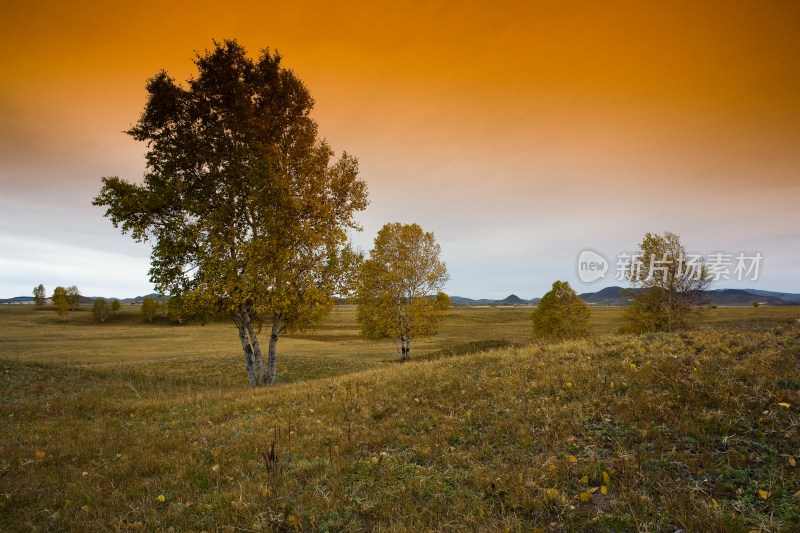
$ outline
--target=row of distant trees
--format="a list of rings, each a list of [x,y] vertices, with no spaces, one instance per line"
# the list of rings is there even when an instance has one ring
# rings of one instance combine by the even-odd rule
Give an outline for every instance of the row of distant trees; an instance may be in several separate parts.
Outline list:
[[[172,297],[162,300],[158,300],[152,297],[144,297],[141,306],[141,313],[145,320],[151,322],[158,316],[171,319],[179,323],[184,323],[184,317],[182,301],[180,297]],[[62,287],[58,285],[49,298],[61,319],[66,320],[70,311],[77,311],[80,307],[81,293],[77,286]],[[117,299],[108,299],[99,297],[92,300],[92,313],[97,320],[104,322],[110,317],[118,314],[122,307],[122,303]],[[48,299],[44,285],[40,284],[33,289],[34,304],[41,309],[47,305]]]
[[[81,301],[81,294],[78,286],[69,286],[67,287],[59,286],[54,289],[52,294],[49,298],[62,320],[66,320],[70,312],[79,310]],[[113,314],[117,314],[121,308],[121,302],[118,300],[108,300],[104,298],[97,298],[93,301],[92,312],[95,317],[103,323]],[[48,299],[43,283],[33,288],[34,303],[37,307],[42,308],[46,306]]]
[[[59,286],[55,289],[50,297],[51,302],[55,307],[59,316],[65,319],[70,311],[78,310],[80,306],[81,293],[77,286],[72,285],[67,287]],[[47,303],[47,299],[46,290],[43,284],[39,284],[38,286],[34,287],[33,292],[34,304],[38,307],[43,308]]]

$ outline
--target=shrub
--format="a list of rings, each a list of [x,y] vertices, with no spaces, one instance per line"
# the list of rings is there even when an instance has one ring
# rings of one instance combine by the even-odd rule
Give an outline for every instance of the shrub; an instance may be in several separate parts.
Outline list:
[[[567,282],[556,281],[549,292],[542,298],[532,315],[534,334],[540,337],[552,339],[579,338],[588,335],[590,311],[586,303],[581,300]]]

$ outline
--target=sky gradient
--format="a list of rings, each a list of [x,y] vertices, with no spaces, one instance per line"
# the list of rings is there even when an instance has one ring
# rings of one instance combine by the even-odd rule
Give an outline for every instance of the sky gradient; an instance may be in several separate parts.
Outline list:
[[[451,275],[448,293],[470,297],[541,296],[556,279],[567,280],[581,293],[617,283],[609,278],[586,286],[576,278],[576,257],[583,248],[597,249],[609,257],[635,248],[645,232],[674,231],[692,252],[761,252],[764,257],[759,281],[719,283],[715,286],[800,292],[797,275],[800,253],[800,85],[800,2],[497,2],[488,7],[485,2],[376,3],[372,2],[241,2],[231,6],[202,2],[72,3],[35,1],[6,7],[0,31],[0,298],[30,294],[34,286],[78,285],[84,295],[127,297],[153,292],[147,277],[149,248],[121,235],[91,202],[104,175],[141,180],[145,146],[122,133],[136,121],[145,103],[144,81],[163,68],[180,81],[193,75],[193,51],[209,48],[213,39],[237,38],[254,56],[264,47],[279,51],[316,99],[314,116],[334,149],[355,154],[370,192],[370,207],[359,216],[365,231],[353,238],[366,251],[385,222],[416,222],[437,236]]]

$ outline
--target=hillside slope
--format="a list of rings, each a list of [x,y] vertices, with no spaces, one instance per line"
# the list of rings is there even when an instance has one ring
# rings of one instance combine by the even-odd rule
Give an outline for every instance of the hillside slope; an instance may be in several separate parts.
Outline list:
[[[795,458],[800,454],[800,327],[760,331],[703,331],[682,335],[606,336],[591,340],[515,348],[411,364],[266,389],[194,388],[184,382],[115,371],[85,371],[75,367],[5,363],[0,416],[18,423],[1,425],[3,492],[10,495],[0,508],[0,529],[79,529],[211,530],[236,527],[251,530],[492,530],[737,531],[765,527],[772,531],[794,531],[800,526],[800,478]]]

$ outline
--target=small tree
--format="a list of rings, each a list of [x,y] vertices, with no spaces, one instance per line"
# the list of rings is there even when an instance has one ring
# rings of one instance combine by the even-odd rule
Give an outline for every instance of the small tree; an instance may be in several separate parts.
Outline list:
[[[111,303],[111,309],[114,315],[117,315],[121,309],[122,305],[120,301],[115,299]]]
[[[112,304],[104,298],[100,297],[95,299],[92,306],[92,312],[96,319],[97,319],[101,322],[105,322],[110,315],[113,309]]]
[[[692,311],[705,303],[707,299],[705,291],[711,283],[711,278],[700,256],[688,257],[678,235],[666,231],[663,235],[647,233],[639,247],[639,257],[628,273],[628,279],[633,287],[639,289],[634,295],[633,302],[622,314],[626,322],[624,330],[638,333],[652,331],[676,331],[687,327]]]
[[[66,288],[68,304],[71,312],[79,309],[80,305],[80,299],[81,295],[79,290],[77,286],[71,286]]]
[[[556,281],[549,292],[545,294],[532,314],[534,335],[550,339],[562,339],[583,337],[589,334],[589,326],[590,310],[570,286],[568,282]]]
[[[157,314],[159,310],[159,304],[154,298],[150,297],[145,297],[142,304],[141,308],[141,312],[143,316],[148,322],[152,322],[153,319]]]
[[[45,288],[42,283],[33,289],[33,296],[35,305],[40,308],[45,307],[47,300]]]
[[[423,231],[418,224],[406,225],[394,223],[385,225],[379,232],[369,259],[362,264],[356,297],[358,308],[357,314],[362,336],[373,339],[388,338],[397,339],[401,348],[401,361],[407,361],[410,356],[410,343],[417,338],[436,334],[450,304],[450,298],[440,291],[448,279],[446,265],[439,259],[440,247],[436,242],[432,233]]]
[[[68,315],[70,308],[67,289],[61,286],[57,286],[50,298],[55,306],[59,316],[65,321]]]

